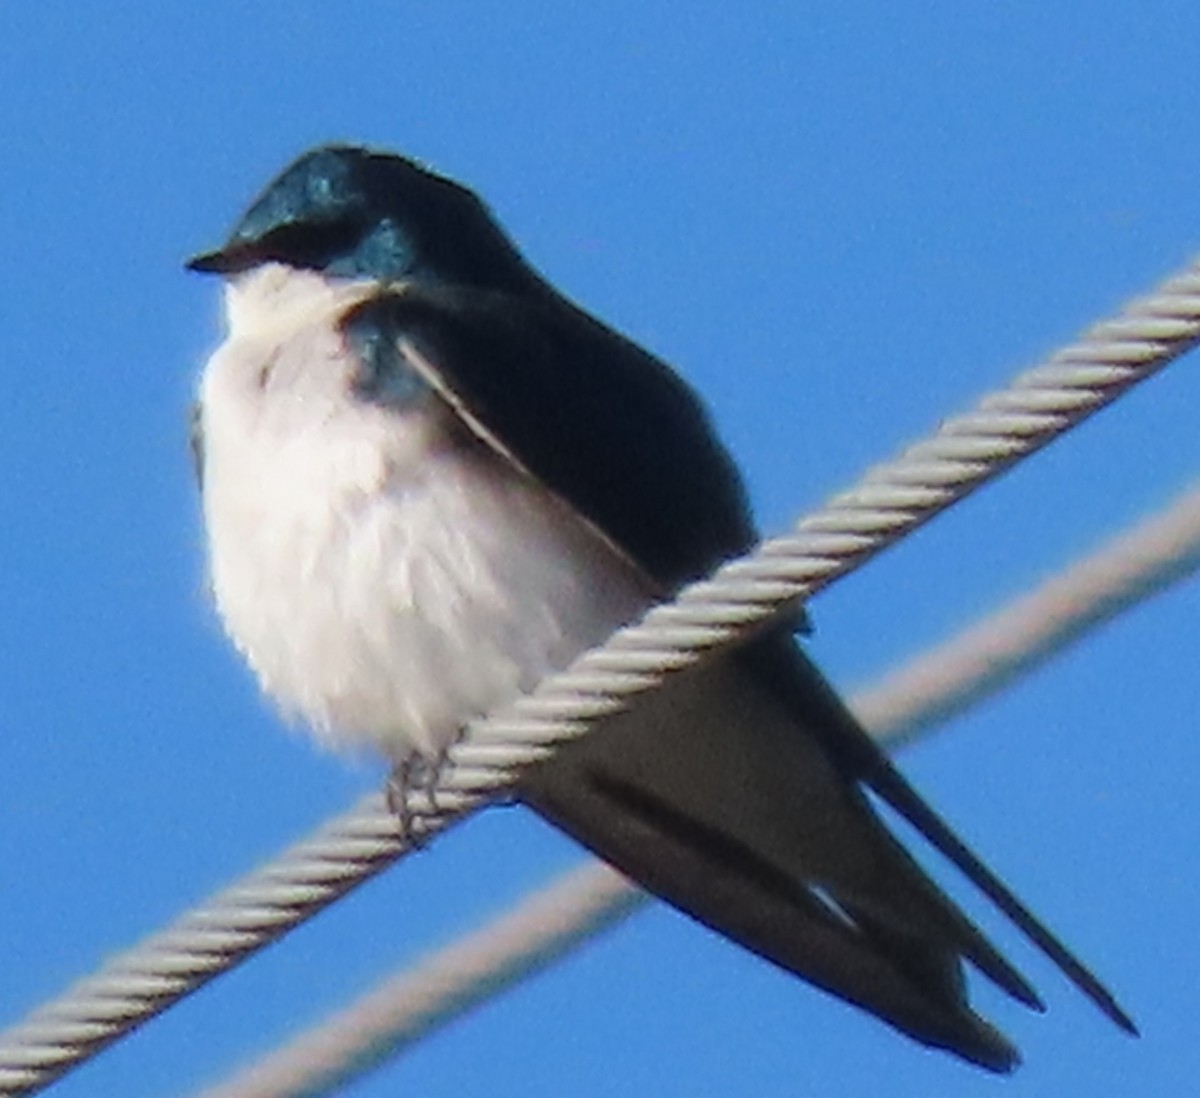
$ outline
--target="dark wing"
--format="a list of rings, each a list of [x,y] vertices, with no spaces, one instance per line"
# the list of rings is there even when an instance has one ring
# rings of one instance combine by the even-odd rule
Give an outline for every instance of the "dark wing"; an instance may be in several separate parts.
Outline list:
[[[779,966],[868,1011],[922,1043],[946,1049],[994,1071],[1010,1071],[1020,1059],[1012,1044],[970,1008],[960,958],[967,955],[1017,997],[1036,1004],[1027,986],[931,882],[880,823],[857,783],[844,779],[817,739],[736,659],[718,657],[670,678],[627,712],[606,721],[522,778],[521,799],[647,889]]]
[[[591,521],[666,592],[707,573],[719,561],[745,552],[756,540],[739,475],[695,397],[662,362],[558,299],[527,299],[468,289],[447,288],[380,295],[358,307],[344,322],[389,333],[416,368],[436,370],[434,382],[531,474]]]
[[[1040,1008],[1034,991],[930,880],[877,819],[859,785],[867,785],[916,826],[1120,1025],[1133,1026],[1103,987],[1022,905],[911,789],[783,629],[775,629],[730,655],[681,676],[522,779],[523,800],[657,894],[757,952],[875,1014],[925,1043],[947,1048],[994,1070],[1009,1070],[1017,1061],[1016,1051],[969,1007],[960,965],[966,957],[1015,998]],[[361,321],[399,356],[394,367],[420,374],[487,444],[567,502],[668,592],[748,548],[755,538],[739,477],[693,395],[664,364],[560,299],[517,298],[468,289],[442,288],[380,295],[346,320],[351,329]]]

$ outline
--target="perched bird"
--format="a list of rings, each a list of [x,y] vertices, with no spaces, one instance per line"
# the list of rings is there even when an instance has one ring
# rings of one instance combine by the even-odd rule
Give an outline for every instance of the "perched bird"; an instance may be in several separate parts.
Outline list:
[[[402,770],[434,766],[468,721],[532,688],[542,677],[757,540],[738,472],[692,392],[665,364],[570,303],[526,262],[474,193],[402,156],[336,144],[306,153],[264,189],[221,248],[190,260],[191,270],[224,275],[228,335],[204,368],[195,423],[212,588],[224,626],[273,700],[335,746],[372,746]],[[1120,1027],[1136,1031],[1113,997],[956,837],[881,753],[795,642],[793,620],[686,674],[523,776],[517,798],[645,887],[715,930],[915,1038],[998,1072],[1014,1068],[1018,1051],[968,1005],[964,961],[1026,1005],[1043,1009],[1035,991],[928,877],[880,821],[865,792],[886,801],[968,876]]]

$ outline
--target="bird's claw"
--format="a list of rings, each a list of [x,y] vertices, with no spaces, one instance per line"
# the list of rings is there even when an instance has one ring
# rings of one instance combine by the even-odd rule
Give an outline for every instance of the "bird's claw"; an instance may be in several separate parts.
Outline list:
[[[423,824],[419,827],[417,822],[440,812],[437,793],[439,780],[447,761],[448,750],[444,750],[431,760],[417,754],[413,754],[395,766],[388,778],[385,789],[387,808],[397,819],[401,836],[406,843],[415,848],[422,848],[428,841],[428,828]],[[429,809],[418,812],[414,811],[410,795],[418,791],[424,793]]]

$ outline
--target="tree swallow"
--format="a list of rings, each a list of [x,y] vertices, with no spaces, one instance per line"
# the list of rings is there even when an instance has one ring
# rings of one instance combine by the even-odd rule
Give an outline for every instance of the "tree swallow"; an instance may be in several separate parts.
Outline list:
[[[221,248],[190,260],[191,270],[224,275],[228,336],[203,369],[195,426],[213,594],[224,626],[270,696],[335,747],[373,747],[399,768],[435,765],[469,720],[498,707],[756,540],[740,476],[693,393],[664,363],[582,311],[537,275],[473,192],[398,155],[338,144],[309,151],[264,189]],[[964,961],[1026,1005],[1042,1010],[1038,994],[924,872],[881,822],[866,794],[880,797],[967,875],[1120,1027],[1136,1030],[1112,996],[966,847],[891,765],[796,644],[794,619],[687,673],[523,776],[516,797],[644,887],[729,938],[917,1039],[998,1072],[1014,1068],[1018,1051],[968,1004]]]

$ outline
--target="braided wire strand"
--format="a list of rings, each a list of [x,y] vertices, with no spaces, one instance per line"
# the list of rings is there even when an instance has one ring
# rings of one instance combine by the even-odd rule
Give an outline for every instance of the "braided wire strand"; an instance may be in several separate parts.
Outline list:
[[[115,958],[0,1036],[0,1096],[32,1093],[364,882],[417,844],[497,795],[522,768],[546,757],[556,747],[584,733],[593,721],[621,710],[667,675],[696,663],[707,651],[742,638],[769,618],[832,582],[1164,367],[1200,341],[1200,265],[1194,264],[999,391],[985,397],[972,412],[947,420],[931,438],[908,448],[893,462],[871,469],[860,483],[800,522],[792,534],[767,541],[747,557],[731,562],[575,661],[566,671],[548,677],[532,694],[469,726],[463,740],[451,749],[435,789],[406,789],[402,809],[410,833],[403,837],[381,794],[370,797],[175,923]]]

